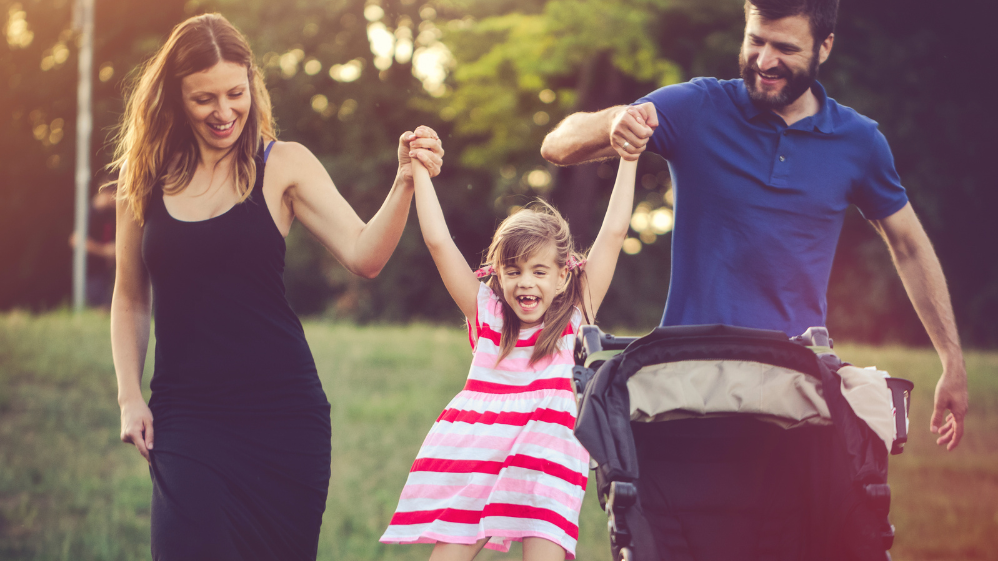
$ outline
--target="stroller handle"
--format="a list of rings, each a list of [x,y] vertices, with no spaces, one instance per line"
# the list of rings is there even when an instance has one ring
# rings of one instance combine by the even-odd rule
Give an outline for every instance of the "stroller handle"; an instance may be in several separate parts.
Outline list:
[[[577,337],[574,351],[576,364],[580,365],[584,365],[588,357],[598,352],[605,351],[619,351],[625,349],[629,344],[638,339],[638,337],[619,337],[602,332],[599,327],[591,325],[584,325],[581,328]]]

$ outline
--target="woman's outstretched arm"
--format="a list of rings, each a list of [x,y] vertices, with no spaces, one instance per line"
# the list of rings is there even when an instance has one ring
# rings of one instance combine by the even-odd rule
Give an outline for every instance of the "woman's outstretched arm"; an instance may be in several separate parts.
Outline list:
[[[415,188],[415,196],[418,218],[424,240],[436,265],[447,290],[467,318],[473,323],[477,312],[477,298],[480,282],[455,244],[450,234],[438,199],[428,172],[420,160],[414,160],[412,165]],[[419,150],[414,150],[414,157],[418,155]]]
[[[148,347],[151,315],[151,294],[150,283],[141,256],[142,227],[135,219],[133,213],[124,200],[119,200],[117,204],[116,267],[116,275],[110,315],[112,354],[118,389],[118,400],[121,411],[121,441],[132,443],[143,457],[149,460],[149,450],[153,448],[153,417],[141,393],[141,379]]]
[[[441,170],[443,150],[437,134],[427,127],[420,127],[414,132],[407,132],[400,138],[399,167],[394,183],[379,211],[365,224],[336,188],[328,173],[315,156],[305,147],[295,143],[282,143],[277,161],[282,181],[288,187],[281,198],[292,214],[352,273],[368,278],[374,278],[386,264],[398,243],[404,228],[413,194],[411,165],[409,154],[415,147],[419,160],[436,175]]]

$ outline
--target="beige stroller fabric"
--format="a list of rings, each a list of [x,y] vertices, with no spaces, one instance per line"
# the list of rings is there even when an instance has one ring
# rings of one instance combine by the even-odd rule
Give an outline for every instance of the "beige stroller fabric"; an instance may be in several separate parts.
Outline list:
[[[893,442],[897,437],[897,430],[891,390],[887,386],[886,379],[890,377],[888,373],[871,367],[861,368],[849,365],[841,367],[837,372],[841,378],[841,390],[844,397],[858,417],[864,421],[885,443],[889,453]]]
[[[716,361],[692,360],[645,366],[628,380],[628,387],[632,421],[653,422],[687,418],[749,414],[787,429],[809,424],[831,425],[830,413],[822,396],[820,380],[795,370],[749,361]],[[855,412],[884,442],[889,452],[896,434],[891,393],[885,381],[886,372],[847,366],[838,371],[842,381],[842,394]]]

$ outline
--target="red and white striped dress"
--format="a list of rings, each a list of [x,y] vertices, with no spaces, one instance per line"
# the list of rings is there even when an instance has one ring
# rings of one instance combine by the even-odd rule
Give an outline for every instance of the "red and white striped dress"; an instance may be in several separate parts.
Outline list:
[[[568,559],[574,559],[578,533],[578,518],[587,481],[589,456],[573,434],[577,411],[572,385],[574,339],[582,317],[578,310],[563,333],[559,352],[527,366],[542,326],[521,330],[515,350],[497,365],[503,308],[491,289],[483,284],[479,290],[476,322],[478,338],[471,369],[464,389],[448,404],[430,430],[411,469],[394,516],[380,541],[386,543],[445,543],[471,544],[489,536],[488,548],[507,552],[512,541],[541,536],[565,548]]]

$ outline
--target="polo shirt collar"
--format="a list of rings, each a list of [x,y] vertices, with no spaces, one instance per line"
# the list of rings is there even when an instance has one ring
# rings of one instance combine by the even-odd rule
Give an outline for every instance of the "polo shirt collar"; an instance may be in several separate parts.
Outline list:
[[[822,85],[816,80],[812,86],[811,89],[817,99],[819,108],[818,112],[811,117],[813,126],[822,132],[828,134],[834,132],[834,125],[830,109],[830,105],[828,97]]]
[[[819,109],[817,113],[805,119],[810,119],[813,127],[824,133],[832,133],[834,130],[833,118],[829,109],[830,103],[824,88],[818,81],[815,81],[810,89],[817,99]],[[746,119],[751,120],[765,112],[750,100],[744,81],[742,80],[739,86],[736,97],[736,103]]]

